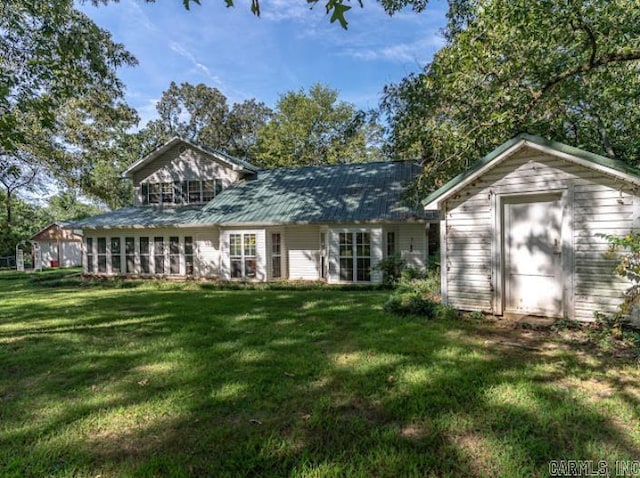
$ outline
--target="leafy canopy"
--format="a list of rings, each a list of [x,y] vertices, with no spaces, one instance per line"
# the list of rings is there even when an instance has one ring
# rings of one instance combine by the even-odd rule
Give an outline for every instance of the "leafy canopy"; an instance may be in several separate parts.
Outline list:
[[[380,130],[376,120],[366,113],[358,110],[350,103],[338,100],[338,91],[317,83],[306,92],[302,89],[296,92],[290,91],[280,96],[273,117],[258,133],[255,162],[264,167],[301,166],[307,165],[334,164],[341,162],[360,162],[378,159],[379,151],[370,139]]]
[[[392,131],[390,149],[397,157],[422,158],[426,165],[422,186],[431,189],[466,167],[470,163],[517,133],[525,131],[630,162],[636,162],[640,149],[640,3],[623,0],[549,0],[538,2],[522,0],[455,0],[450,3],[449,26],[446,32],[447,44],[420,73],[410,75],[398,84],[387,87],[383,103]]]

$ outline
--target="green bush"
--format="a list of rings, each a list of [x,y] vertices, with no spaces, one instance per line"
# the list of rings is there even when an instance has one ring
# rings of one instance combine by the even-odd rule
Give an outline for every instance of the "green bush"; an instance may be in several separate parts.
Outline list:
[[[395,254],[387,257],[380,261],[374,268],[383,272],[383,285],[392,286],[396,284],[400,278],[403,270],[405,269],[406,263],[399,255]]]

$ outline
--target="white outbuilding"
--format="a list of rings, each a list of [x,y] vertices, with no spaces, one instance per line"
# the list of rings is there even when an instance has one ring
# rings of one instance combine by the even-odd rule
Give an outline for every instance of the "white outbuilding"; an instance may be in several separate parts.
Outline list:
[[[585,321],[593,320],[595,312],[611,313],[616,311],[629,284],[615,273],[616,259],[607,256],[608,243],[604,235],[623,235],[638,229],[640,214],[640,172],[619,161],[528,134],[520,134],[496,149],[426,198],[425,209],[440,212],[442,295],[445,302],[461,310],[481,311],[497,315],[529,315],[575,319]]]

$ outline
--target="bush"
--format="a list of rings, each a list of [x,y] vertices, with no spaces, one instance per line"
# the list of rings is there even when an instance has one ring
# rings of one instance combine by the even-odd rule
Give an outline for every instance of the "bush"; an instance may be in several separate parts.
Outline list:
[[[431,318],[451,320],[457,318],[457,312],[454,308],[441,304],[439,272],[435,270],[428,270],[426,274],[413,269],[407,268],[403,270],[401,278],[397,284],[396,289],[386,302],[383,307],[386,312],[401,316],[413,315]]]
[[[383,285],[392,286],[396,284],[400,278],[403,270],[404,270],[406,263],[399,255],[395,254],[387,257],[380,261],[374,268],[383,272]]]

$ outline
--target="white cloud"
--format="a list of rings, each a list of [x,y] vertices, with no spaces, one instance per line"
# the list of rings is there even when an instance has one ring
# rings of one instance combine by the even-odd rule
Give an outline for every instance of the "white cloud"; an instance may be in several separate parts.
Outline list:
[[[199,61],[197,59],[193,54],[181,45],[174,41],[170,41],[169,46],[170,50],[183,57],[190,61],[196,70],[200,72],[209,80],[217,85],[221,85],[222,81],[217,75],[213,74],[211,70],[205,65]]]
[[[380,44],[379,46],[372,46],[353,48],[349,48],[342,50],[341,55],[364,61],[382,61],[398,63],[403,63],[416,62],[420,64],[424,64],[427,58],[431,57],[434,51],[444,46],[444,39],[438,35],[434,35],[428,38],[424,38],[411,42],[391,44],[391,45]]]

